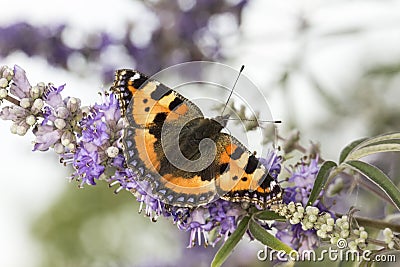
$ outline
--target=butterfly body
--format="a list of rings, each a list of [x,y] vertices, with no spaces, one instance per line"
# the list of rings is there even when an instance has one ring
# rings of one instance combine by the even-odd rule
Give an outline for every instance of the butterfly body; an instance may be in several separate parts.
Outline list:
[[[259,163],[258,159],[251,153],[237,140],[228,134],[222,132],[226,125],[228,115],[211,118],[205,118],[198,107],[178,93],[164,85],[136,71],[126,69],[117,71],[112,89],[116,94],[120,102],[121,112],[127,122],[122,139],[127,166],[138,173],[139,179],[145,180],[151,184],[151,194],[167,204],[185,207],[192,207],[206,204],[216,199],[221,198],[235,202],[253,203],[265,207],[281,201],[282,191],[279,185],[271,176],[263,165]]]

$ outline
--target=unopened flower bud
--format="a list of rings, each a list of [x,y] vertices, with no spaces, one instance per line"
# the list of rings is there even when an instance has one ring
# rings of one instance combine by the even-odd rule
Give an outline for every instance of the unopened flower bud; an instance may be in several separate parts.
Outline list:
[[[6,88],[8,85],[8,80],[5,78],[0,78],[0,88]]]
[[[61,154],[64,153],[64,146],[60,143],[56,143],[54,146],[54,150],[57,154]]]
[[[1,90],[0,88],[0,99],[3,99],[7,97],[8,93],[8,91],[7,90],[2,88]]]
[[[28,130],[30,128],[24,125],[18,125],[16,129],[16,133],[21,136],[24,136]]]
[[[64,129],[66,125],[66,123],[64,119],[59,119],[59,118],[55,120],[54,123],[55,127],[60,130]]]
[[[30,107],[30,102],[29,98],[24,98],[20,100],[20,105],[21,107],[26,109]]]
[[[32,115],[28,115],[30,116],[27,116],[25,120],[26,122],[29,126],[33,126],[36,122],[36,117]]]
[[[68,110],[72,113],[76,112],[79,108],[81,103],[80,99],[72,97],[68,99],[67,106]]]
[[[44,105],[44,104],[43,100],[38,98],[38,99],[35,100],[32,105],[31,110],[33,114],[35,114],[39,113],[42,109]]]
[[[56,110],[56,116],[63,119],[69,118],[68,117],[70,113],[67,108],[63,107],[58,107]]]

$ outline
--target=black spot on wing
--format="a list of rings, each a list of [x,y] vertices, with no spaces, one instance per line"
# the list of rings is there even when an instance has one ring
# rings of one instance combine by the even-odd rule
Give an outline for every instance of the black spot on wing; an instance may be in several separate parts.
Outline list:
[[[181,98],[176,97],[169,105],[169,109],[172,110],[173,110],[179,106],[183,103],[183,100],[179,99]]]
[[[131,80],[132,82],[133,87],[137,89],[141,89],[143,84],[148,80],[148,77],[145,76],[140,74],[139,77],[133,80]],[[135,71],[134,73],[130,73],[131,77],[133,78],[136,73]]]
[[[248,159],[248,160],[247,164],[245,168],[245,172],[248,174],[252,174],[256,169],[258,166],[259,162],[255,156],[253,155],[251,155]]]
[[[247,177],[243,177],[240,179],[244,182],[246,182],[248,178]]]
[[[266,188],[270,189],[270,185],[271,183],[274,179],[268,174],[264,174],[262,178],[261,178],[259,182],[260,182],[259,186],[263,189],[267,189]]]
[[[220,169],[219,172],[221,175],[226,172],[229,171],[230,166],[229,163],[224,163],[220,165]]]
[[[172,93],[172,90],[161,84],[156,87],[156,88],[151,94],[151,98],[154,100],[158,101],[159,100],[165,96],[166,96]]]
[[[275,195],[280,194],[278,193],[282,192],[282,189],[278,184],[276,185],[272,188],[272,193]]]
[[[237,147],[234,152],[235,153],[233,153],[230,155],[231,159],[235,160],[239,159],[244,152],[244,150],[242,148],[238,147]]]
[[[158,113],[155,117],[153,121],[153,123],[157,124],[158,125],[162,125],[166,119],[167,118],[167,114],[163,112],[162,113]]]
[[[150,108],[148,107],[147,106],[144,110],[145,112],[149,112]]]

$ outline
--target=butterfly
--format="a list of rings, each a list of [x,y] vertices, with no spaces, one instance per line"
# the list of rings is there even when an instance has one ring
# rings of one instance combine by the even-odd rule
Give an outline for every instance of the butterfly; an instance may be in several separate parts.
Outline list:
[[[225,128],[229,116],[218,116],[214,118],[205,118],[200,108],[177,92],[137,71],[128,69],[116,70],[114,82],[111,89],[116,95],[119,101],[121,113],[125,120],[125,124],[122,136],[123,151],[127,166],[137,174],[138,180],[147,181],[151,188],[151,194],[166,204],[183,207],[193,207],[207,204],[214,200],[221,198],[225,200],[245,204],[254,204],[266,208],[276,203],[280,203],[282,198],[282,190],[279,184],[253,154],[234,137],[221,131]]]

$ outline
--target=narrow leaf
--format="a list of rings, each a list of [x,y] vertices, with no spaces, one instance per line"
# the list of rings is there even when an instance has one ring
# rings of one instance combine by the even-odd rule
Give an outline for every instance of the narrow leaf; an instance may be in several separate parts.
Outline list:
[[[400,144],[400,139],[392,139],[388,140],[382,140],[372,143],[368,144],[363,147],[366,147],[375,145],[386,144]]]
[[[395,206],[400,210],[400,191],[387,175],[381,171],[381,170],[374,166],[364,162],[356,160],[348,161],[342,164],[349,166],[352,169],[362,174],[377,185],[380,189],[384,191],[392,201]]]
[[[310,194],[309,201],[308,199],[307,205],[312,205],[317,199],[321,191],[325,186],[328,178],[333,168],[334,168],[338,165],[335,162],[331,161],[325,161],[320,168],[320,169],[315,180],[313,188]]]
[[[270,220],[281,221],[283,222],[288,220],[285,217],[281,216],[275,212],[269,210],[265,210],[260,212],[254,215],[257,219],[264,220]]]
[[[254,238],[261,242],[263,244],[277,251],[285,251],[288,255],[292,250],[293,252],[293,249],[284,243],[268,232],[253,219],[251,219],[249,225],[249,229]]]
[[[356,147],[361,143],[368,139],[369,138],[362,138],[357,140],[356,140],[351,143],[348,145],[341,151],[339,159],[339,164],[342,163],[353,150]]]
[[[355,149],[359,148],[375,143],[381,142],[382,141],[391,140],[400,139],[400,132],[397,132],[393,133],[385,134],[370,138],[359,144],[359,146]]]
[[[248,227],[248,225],[250,218],[249,216],[245,216],[241,221],[238,226],[236,230],[234,231],[220,248],[216,254],[211,264],[212,267],[218,267],[222,265],[236,246],[239,242],[245,233]]]
[[[389,143],[387,144],[369,145],[361,148],[349,154],[346,160],[352,161],[353,160],[357,160],[369,155],[384,152],[396,152],[394,151],[400,152],[400,144],[393,143]]]

